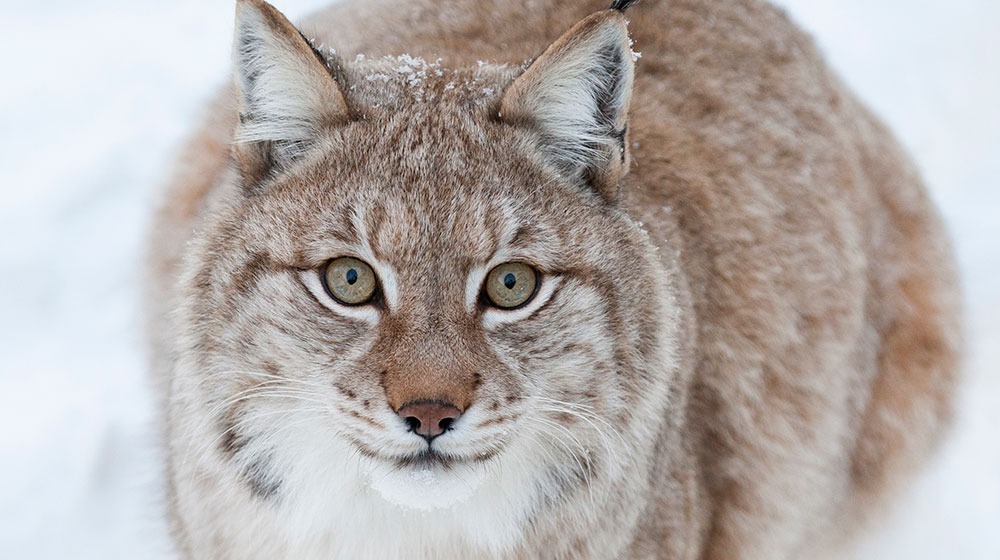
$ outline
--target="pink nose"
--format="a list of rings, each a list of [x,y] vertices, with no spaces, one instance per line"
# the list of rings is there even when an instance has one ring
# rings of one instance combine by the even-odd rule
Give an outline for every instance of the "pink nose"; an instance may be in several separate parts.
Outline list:
[[[424,438],[429,443],[438,436],[449,430],[456,419],[461,415],[461,411],[451,404],[439,401],[429,401],[425,400],[411,402],[400,408],[397,412],[408,426],[410,430]]]

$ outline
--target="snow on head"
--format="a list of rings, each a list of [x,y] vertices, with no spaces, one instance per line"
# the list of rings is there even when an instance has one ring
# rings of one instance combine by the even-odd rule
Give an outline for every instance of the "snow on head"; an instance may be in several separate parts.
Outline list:
[[[405,84],[417,101],[422,100],[426,94],[427,78],[429,72],[436,76],[442,76],[441,59],[430,62],[421,57],[414,57],[408,54],[403,54],[398,56],[385,56],[370,66],[371,70],[364,78],[368,81],[379,81],[386,83],[397,81]],[[354,63],[365,63],[366,59],[363,54],[358,54]]]

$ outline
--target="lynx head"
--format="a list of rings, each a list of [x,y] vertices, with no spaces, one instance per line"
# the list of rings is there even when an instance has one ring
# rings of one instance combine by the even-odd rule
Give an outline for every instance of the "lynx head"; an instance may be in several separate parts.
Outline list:
[[[620,204],[619,186],[629,166],[626,134],[633,67],[624,15],[612,9],[581,21],[524,68],[485,64],[463,69],[409,57],[342,60],[329,50],[313,45],[275,9],[260,0],[239,2],[234,55],[240,119],[234,135],[232,183],[216,203],[189,256],[183,319],[187,331],[179,390],[196,395],[215,445],[203,452],[227,463],[255,498],[287,504],[336,491],[344,470],[357,469],[367,483],[353,492],[375,492],[391,502],[424,508],[464,502],[491,485],[519,481],[504,494],[527,510],[586,493],[644,456],[655,416],[662,411],[673,346],[669,288],[649,241]]]

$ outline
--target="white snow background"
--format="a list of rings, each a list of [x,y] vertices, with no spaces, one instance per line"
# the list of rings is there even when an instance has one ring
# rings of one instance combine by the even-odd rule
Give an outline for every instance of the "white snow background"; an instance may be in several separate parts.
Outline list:
[[[233,10],[230,0],[109,0],[20,2],[4,1],[0,13],[0,334],[0,558],[171,558],[160,506],[159,475],[138,308],[141,255],[150,210],[183,136],[193,127],[205,101],[227,77]],[[1000,1],[983,0],[782,0],[794,18],[812,33],[844,79],[886,119],[918,161],[954,235],[965,286],[968,315],[967,378],[953,435],[884,525],[860,542],[857,559],[1000,559],[1000,385],[996,365],[1000,359],[1000,190]],[[278,0],[278,7],[295,19],[322,5],[324,0]]]

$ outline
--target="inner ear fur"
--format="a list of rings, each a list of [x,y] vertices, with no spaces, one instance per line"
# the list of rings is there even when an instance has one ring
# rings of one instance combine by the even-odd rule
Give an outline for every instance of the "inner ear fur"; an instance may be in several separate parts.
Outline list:
[[[627,118],[633,83],[634,69],[625,17],[620,11],[606,10],[592,15],[577,24],[555,42],[524,71],[504,92],[500,107],[501,119],[513,125],[530,127],[536,132],[543,157],[565,177],[594,189],[598,195],[610,202],[617,202],[620,181],[628,169]]]
[[[293,161],[309,148],[324,128],[336,126],[349,120],[350,113],[346,99],[323,54],[319,53],[288,19],[270,4],[262,0],[238,0],[233,54],[235,83],[238,97],[239,120],[234,137],[233,155],[247,185],[256,184],[281,167]]]

